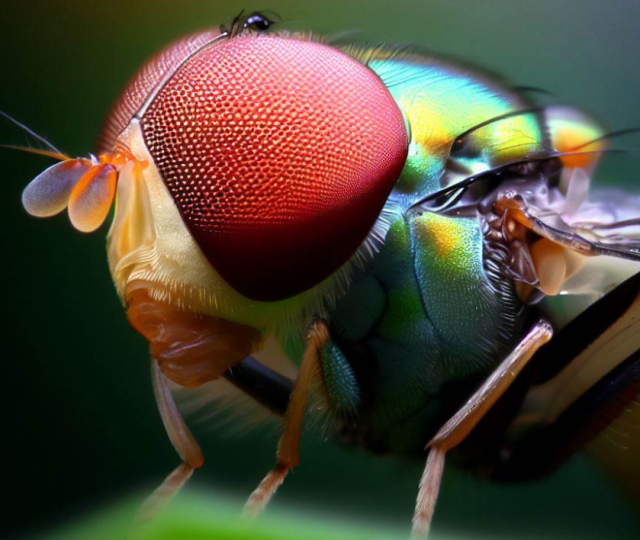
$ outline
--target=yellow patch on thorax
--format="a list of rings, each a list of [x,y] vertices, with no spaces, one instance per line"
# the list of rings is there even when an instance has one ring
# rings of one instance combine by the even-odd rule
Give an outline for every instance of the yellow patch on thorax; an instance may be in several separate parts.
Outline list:
[[[456,251],[464,248],[465,235],[465,231],[461,224],[452,219],[434,214],[429,215],[429,226],[433,244],[439,256],[446,257],[452,257]]]

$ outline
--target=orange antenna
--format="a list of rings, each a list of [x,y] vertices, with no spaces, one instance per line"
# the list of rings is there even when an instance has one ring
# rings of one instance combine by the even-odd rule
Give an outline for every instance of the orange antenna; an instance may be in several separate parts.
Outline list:
[[[0,144],[0,148],[10,149],[32,154],[46,157],[56,159],[60,161],[66,161],[72,158],[62,153],[41,149],[35,148],[24,147],[16,145],[8,145]]]
[[[0,111],[0,115],[24,131],[29,135],[46,146],[49,150],[44,150],[40,153],[31,149],[18,146],[5,146],[8,148],[30,152],[36,154],[59,158],[59,156],[65,156],[64,159],[69,159],[66,155],[46,139],[42,136],[38,134],[31,129],[14,118],[1,110]]]

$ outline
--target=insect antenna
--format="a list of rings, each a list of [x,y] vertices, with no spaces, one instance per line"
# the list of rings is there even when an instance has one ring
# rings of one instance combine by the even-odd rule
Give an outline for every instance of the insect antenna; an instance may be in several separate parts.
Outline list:
[[[601,149],[586,151],[568,151],[563,152],[551,151],[527,157],[521,160],[516,160],[504,165],[499,166],[468,177],[461,181],[441,189],[419,200],[412,204],[409,210],[414,209],[426,203],[446,197],[453,192],[455,192],[455,198],[459,198],[461,191],[484,178],[512,166],[544,161],[557,158],[582,155],[626,154],[636,156],[640,155],[640,152],[634,149],[610,148]]]
[[[26,147],[15,145],[10,145],[0,144],[0,148],[8,149],[45,157],[55,159],[61,161],[65,161],[71,159],[70,156],[60,153],[41,149]]]
[[[46,149],[25,147],[17,145],[8,145],[0,144],[0,148],[10,149],[47,157],[57,159],[61,161],[69,159],[69,157],[52,144],[48,140],[0,109],[0,115],[13,124],[25,132],[31,137],[45,146]]]
[[[46,139],[35,132],[8,114],[1,110],[0,111],[0,115],[24,131],[32,137],[42,143],[46,146],[52,151],[58,154],[62,154],[62,152]]]

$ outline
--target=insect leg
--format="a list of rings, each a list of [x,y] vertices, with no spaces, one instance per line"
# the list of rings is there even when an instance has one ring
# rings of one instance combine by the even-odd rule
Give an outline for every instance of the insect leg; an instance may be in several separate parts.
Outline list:
[[[627,454],[634,455],[633,439],[629,435],[637,426],[633,406],[640,392],[640,349],[598,381],[566,409],[552,424],[539,426],[533,429],[522,439],[502,445],[491,473],[491,478],[503,481],[521,481],[539,478],[551,473],[576,452],[590,445],[595,457],[600,458],[597,437],[602,434],[606,435],[608,428],[616,426],[618,420],[627,420],[627,424],[621,424],[623,431],[621,438],[627,446],[617,446],[609,441],[603,446],[619,461],[625,458]],[[627,472],[627,477],[634,477],[637,459],[633,459],[633,465]],[[613,465],[605,461],[604,465]]]
[[[158,408],[168,435],[174,447],[183,461],[163,482],[142,505],[138,513],[138,519],[143,520],[148,520],[154,517],[182,487],[191,476],[194,470],[202,466],[205,461],[199,446],[183,419],[172,396],[171,391],[157,361],[153,359],[152,364],[152,382]]]
[[[444,424],[427,446],[429,454],[420,484],[413,521],[412,537],[416,539],[427,537],[435,506],[444,468],[446,453],[465,439],[477,424],[509,387],[539,348],[551,339],[553,332],[550,323],[540,319],[507,357],[452,418]]]
[[[618,423],[637,424],[634,404],[640,392],[640,272],[621,284],[576,317],[556,335],[541,357],[535,360],[536,376],[535,385],[530,387],[517,416],[512,422],[516,434],[508,430],[483,468],[490,471],[493,479],[513,481],[537,478],[550,473],[577,451],[589,444],[591,451],[599,444],[598,435],[608,436],[606,431]],[[620,463],[622,455],[634,455],[634,451],[627,451],[615,456],[616,465]]]
[[[127,295],[127,316],[131,325],[149,341],[152,357],[152,377],[155,396],[164,425],[171,441],[183,462],[162,484],[143,505],[139,514],[140,519],[151,519],[187,481],[195,469],[201,467],[204,461],[201,450],[182,418],[171,393],[168,380],[185,388],[195,388],[226,374],[229,369],[240,364],[250,355],[260,342],[260,333],[251,327],[212,317],[184,311],[169,303],[154,299],[146,288],[132,286]],[[280,394],[283,381],[272,378],[269,389]],[[252,386],[246,375],[244,381],[247,385]]]
[[[261,513],[286,477],[289,470],[299,464],[299,445],[309,389],[313,384],[321,378],[321,350],[329,338],[329,331],[325,321],[316,321],[311,327],[307,336],[307,342],[300,370],[293,387],[285,415],[283,433],[280,439],[277,452],[277,464],[267,475],[249,498],[245,506],[245,512],[248,516],[255,517]]]

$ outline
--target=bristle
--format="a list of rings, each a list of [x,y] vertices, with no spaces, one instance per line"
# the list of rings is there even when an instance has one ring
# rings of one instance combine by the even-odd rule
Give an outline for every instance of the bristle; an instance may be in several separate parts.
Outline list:
[[[56,154],[61,155],[65,154],[62,152],[51,143],[42,136],[41,136],[17,120],[6,113],[0,110],[0,115],[24,131],[29,135],[42,143],[46,146],[52,151]]]
[[[20,146],[16,145],[8,145],[0,144],[0,148],[2,148],[19,151],[32,154],[50,158],[60,160],[58,161],[63,161],[71,159],[70,156],[60,153],[52,151]]]

